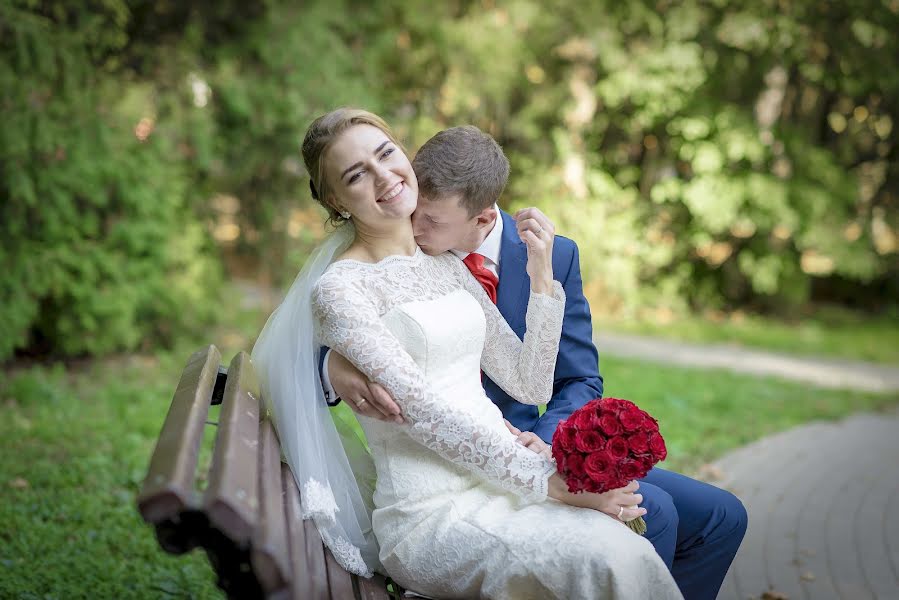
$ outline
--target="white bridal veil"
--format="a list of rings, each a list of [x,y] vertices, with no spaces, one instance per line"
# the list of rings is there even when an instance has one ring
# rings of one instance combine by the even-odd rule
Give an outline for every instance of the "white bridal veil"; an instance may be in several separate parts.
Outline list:
[[[252,361],[259,376],[264,400],[271,411],[284,456],[295,477],[301,492],[303,518],[313,519],[325,543],[343,567],[349,571],[367,577],[378,567],[378,547],[371,528],[371,500],[375,476],[370,455],[358,436],[345,424],[334,421],[323,395],[318,366],[319,349],[311,307],[311,289],[333,259],[348,247],[356,234],[352,225],[348,222],[342,225],[312,253],[282,302],[269,318],[252,351]]]

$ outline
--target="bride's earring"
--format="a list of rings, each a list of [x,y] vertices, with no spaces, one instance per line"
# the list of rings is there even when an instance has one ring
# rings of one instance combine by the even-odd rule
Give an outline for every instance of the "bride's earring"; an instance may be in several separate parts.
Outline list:
[[[351,214],[347,211],[340,211],[339,213],[342,218],[346,220],[348,220],[351,216]]]

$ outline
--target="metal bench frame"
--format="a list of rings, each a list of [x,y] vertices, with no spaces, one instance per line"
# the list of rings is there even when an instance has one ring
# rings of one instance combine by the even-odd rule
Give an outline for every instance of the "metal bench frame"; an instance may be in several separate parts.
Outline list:
[[[182,554],[199,547],[204,549],[217,575],[217,584],[231,598],[383,600],[402,597],[403,590],[377,573],[371,580],[344,571],[324,544],[312,520],[301,520],[300,492],[287,465],[281,463],[279,443],[271,422],[260,410],[259,382],[246,352],[237,353],[227,369],[220,366],[222,356],[214,344],[193,354],[183,371],[155,449],[138,500],[138,508],[145,521],[154,526],[160,546],[169,553]],[[204,429],[208,425],[218,427],[206,489],[201,492],[196,487],[198,457]],[[218,423],[207,422],[210,405],[222,404]]]

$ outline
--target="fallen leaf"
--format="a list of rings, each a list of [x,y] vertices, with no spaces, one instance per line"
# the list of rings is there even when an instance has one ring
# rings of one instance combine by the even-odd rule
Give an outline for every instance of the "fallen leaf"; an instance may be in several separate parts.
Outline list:
[[[17,489],[26,489],[31,486],[28,481],[22,478],[18,477],[9,482],[10,487]]]
[[[789,595],[774,590],[770,590],[763,593],[760,600],[789,600]]]
[[[706,463],[699,467],[698,474],[700,478],[710,481],[716,481],[724,479],[725,475],[722,469],[716,465],[710,463]]]
[[[811,581],[815,580],[815,575],[810,571],[806,571],[800,575],[800,578],[804,581]]]

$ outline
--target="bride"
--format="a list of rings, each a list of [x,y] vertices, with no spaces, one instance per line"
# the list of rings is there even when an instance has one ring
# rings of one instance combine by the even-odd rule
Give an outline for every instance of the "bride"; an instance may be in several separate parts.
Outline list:
[[[550,399],[565,302],[562,286],[551,277],[552,235],[533,223],[523,228],[531,287],[524,342],[515,335],[478,282],[455,255],[427,256],[416,246],[410,221],[417,202],[417,180],[404,150],[380,117],[360,110],[338,109],[315,120],[307,132],[302,148],[313,196],[328,210],[336,231],[315,251],[260,336],[252,353],[285,455],[301,489],[304,518],[312,518],[336,559],[349,571],[368,577],[377,569],[411,590],[442,598],[682,598],[668,570],[650,543],[611,516],[619,506],[640,503],[635,484],[603,494],[570,494],[551,460],[518,444],[481,386],[481,369],[517,400],[534,405]],[[316,359],[320,344],[333,348],[394,397],[406,418],[404,425],[360,417],[370,454],[346,426],[339,432],[322,396]]]

